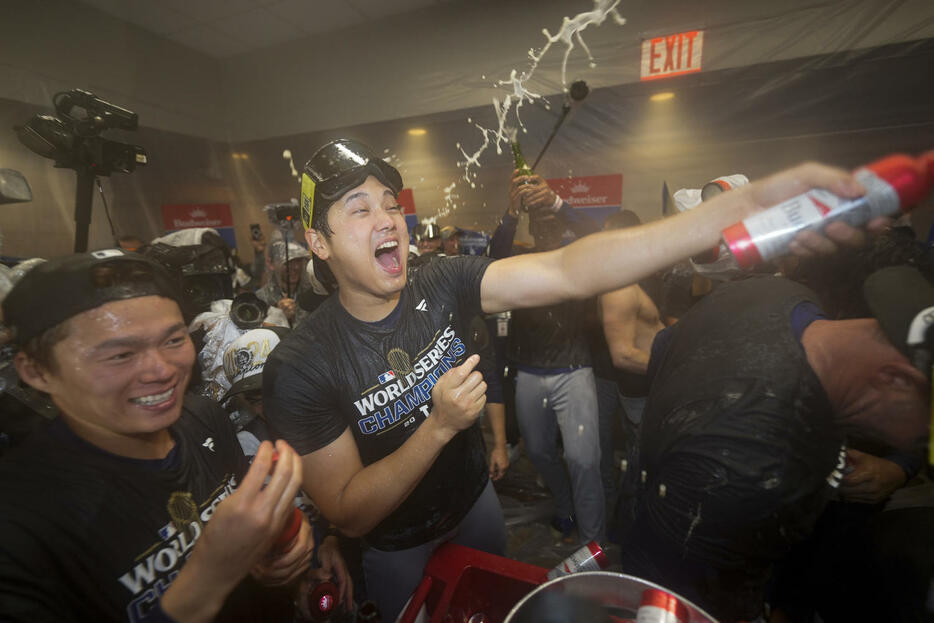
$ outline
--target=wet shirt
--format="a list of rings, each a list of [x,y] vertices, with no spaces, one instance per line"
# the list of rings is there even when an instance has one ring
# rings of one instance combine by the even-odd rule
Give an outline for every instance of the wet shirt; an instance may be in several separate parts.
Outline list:
[[[589,328],[596,325],[596,299],[592,299],[564,302],[547,306],[514,310],[512,316],[512,330],[509,343],[509,358],[518,364],[520,368],[532,372],[543,369],[565,370],[592,365],[590,337]]]
[[[770,276],[723,284],[697,304],[685,317],[657,337],[651,367],[655,372],[643,421],[640,464],[645,481],[624,570],[651,579],[666,578],[673,589],[698,600],[717,617],[729,620],[755,617],[770,564],[808,534],[842,476],[843,435],[834,422],[832,406],[808,360],[792,322],[794,310],[816,305],[816,296],[801,285]]]
[[[394,312],[380,323],[367,323],[354,318],[341,305],[338,297],[332,297],[275,348],[264,369],[264,408],[274,430],[303,455],[327,446],[350,428],[365,467],[396,451],[427,418],[432,408],[431,391],[440,376],[472,354],[470,319],[480,313],[480,284],[490,259],[471,256],[459,256],[431,262],[411,275]],[[488,479],[482,435],[477,424],[453,437],[407,499],[365,537],[369,545],[391,552],[423,544],[451,530],[461,521],[480,494]]]
[[[37,622],[52,621],[145,621],[184,564],[218,504],[233,492],[245,472],[246,462],[226,414],[215,403],[189,393],[179,420],[169,429],[177,444],[162,461],[135,460],[106,453],[76,436],[58,419],[34,435],[31,441],[0,463],[0,620]],[[217,621],[291,621],[291,601],[282,594],[262,588],[249,577],[231,595]]]

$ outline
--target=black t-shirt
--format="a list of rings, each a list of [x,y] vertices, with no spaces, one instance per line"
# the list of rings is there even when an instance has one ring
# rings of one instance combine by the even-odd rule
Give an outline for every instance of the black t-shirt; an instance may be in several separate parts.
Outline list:
[[[366,323],[351,316],[334,296],[325,301],[317,311],[279,344],[264,367],[264,410],[275,432],[283,437],[302,455],[332,444],[349,426],[353,433],[364,466],[371,464],[399,449],[425,419],[432,407],[431,391],[438,378],[449,369],[461,364],[471,353],[470,320],[480,312],[480,284],[490,259],[471,256],[458,256],[428,263],[410,276],[394,312],[380,323]],[[390,551],[421,545],[457,526],[482,491],[488,478],[482,435],[476,425],[454,436],[407,499],[365,537],[371,546]]]
[[[514,310],[512,314],[512,324],[509,345],[509,358],[519,365],[537,368],[566,368],[588,366],[592,364],[589,328],[596,324],[596,299],[591,298],[583,300],[569,301],[547,306]]]
[[[784,279],[763,277],[722,284],[655,341],[668,340],[653,352],[652,369],[656,370],[643,419],[640,464],[645,484],[623,565],[626,572],[664,583],[724,620],[755,618],[762,601],[762,590],[770,565],[788,552],[790,545],[806,537],[842,475],[843,436],[835,422],[831,404],[792,326],[792,312],[799,304],[816,301],[816,296],[804,287]]]
[[[17,451],[0,462],[0,620],[37,622],[52,621],[143,621],[181,569],[217,504],[233,492],[246,470],[246,462],[226,414],[213,401],[188,393],[180,419],[170,428],[177,445],[163,461],[132,460],[105,452],[74,435],[60,419],[52,422]],[[248,577],[231,595],[217,621],[290,621],[292,606],[278,591],[265,590]]]

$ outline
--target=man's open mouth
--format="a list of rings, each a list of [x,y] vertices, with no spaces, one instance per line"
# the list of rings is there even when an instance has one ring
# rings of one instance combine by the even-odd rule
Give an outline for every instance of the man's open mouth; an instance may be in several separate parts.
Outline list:
[[[375,256],[379,264],[388,271],[393,273],[398,272],[401,268],[401,260],[398,241],[392,240],[383,243],[378,246],[375,252]]]

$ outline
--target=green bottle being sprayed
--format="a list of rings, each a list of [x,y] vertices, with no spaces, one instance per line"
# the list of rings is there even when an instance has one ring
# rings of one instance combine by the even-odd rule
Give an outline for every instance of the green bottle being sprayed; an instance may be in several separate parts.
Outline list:
[[[529,176],[533,175],[532,169],[526,161],[521,151],[518,139],[514,139],[511,143],[511,146],[514,158],[514,168],[519,170],[519,174]]]
[[[529,176],[533,175],[532,169],[526,161],[523,155],[517,138],[514,138],[511,143],[511,146],[514,158],[514,168],[517,169],[520,175]],[[528,209],[523,200],[521,208],[522,210],[527,212]],[[523,185],[530,184],[531,180],[526,180],[522,182]]]

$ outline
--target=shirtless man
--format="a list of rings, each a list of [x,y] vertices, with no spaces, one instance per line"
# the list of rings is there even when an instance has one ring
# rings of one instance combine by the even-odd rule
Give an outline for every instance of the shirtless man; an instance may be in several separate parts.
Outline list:
[[[621,370],[638,375],[645,375],[650,356],[652,342],[657,332],[664,328],[656,305],[637,283],[600,296],[600,312],[606,337],[615,367]],[[636,214],[627,209],[609,216],[604,226],[604,231],[640,225],[641,222]]]

